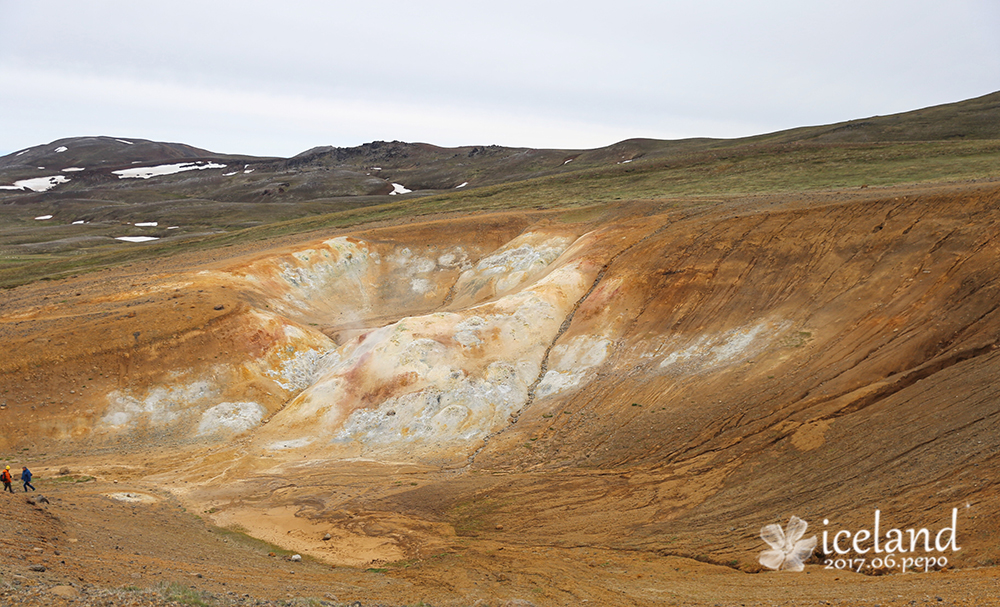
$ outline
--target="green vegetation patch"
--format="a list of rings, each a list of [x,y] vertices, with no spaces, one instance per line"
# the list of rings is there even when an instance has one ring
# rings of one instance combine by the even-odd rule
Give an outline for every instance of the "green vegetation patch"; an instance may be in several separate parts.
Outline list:
[[[196,607],[212,607],[218,604],[216,600],[208,593],[194,589],[176,582],[164,583],[159,588],[159,593],[166,601],[173,601],[182,605],[188,605]]]
[[[237,525],[229,527],[212,527],[213,532],[232,543],[246,547],[256,552],[260,552],[266,554],[273,553],[277,556],[286,557],[296,553],[252,536],[244,529]]]

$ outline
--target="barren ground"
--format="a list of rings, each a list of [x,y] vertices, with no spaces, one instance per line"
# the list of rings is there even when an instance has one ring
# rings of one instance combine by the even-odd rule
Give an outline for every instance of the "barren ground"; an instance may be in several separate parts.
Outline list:
[[[311,558],[292,563],[287,552],[276,553],[267,545],[212,526],[158,488],[132,482],[115,482],[108,477],[82,483],[59,483],[46,476],[37,485],[51,503],[29,506],[23,493],[4,497],[3,582],[0,598],[4,605],[83,605],[121,605],[172,604],[161,597],[182,588],[196,590],[205,604],[310,604],[305,598],[330,604],[397,605],[499,605],[516,598],[538,605],[915,605],[993,605],[1000,590],[997,567],[872,577],[810,565],[804,574],[773,572],[753,574],[683,558],[660,556],[650,552],[611,550],[592,546],[559,547],[539,536],[536,542],[507,542],[499,535],[487,539],[440,536],[434,553],[399,566],[370,568],[335,566]],[[70,585],[79,593],[72,600],[59,597],[51,590]],[[275,531],[299,532],[302,525],[293,520],[289,523]],[[45,565],[45,572],[30,571],[30,565]],[[152,502],[129,498],[149,495]],[[371,483],[371,477],[355,483]]]

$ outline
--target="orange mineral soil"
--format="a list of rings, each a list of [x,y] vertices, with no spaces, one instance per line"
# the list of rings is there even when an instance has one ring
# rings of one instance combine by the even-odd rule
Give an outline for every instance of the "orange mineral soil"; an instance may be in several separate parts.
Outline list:
[[[567,210],[482,214],[351,228],[122,267],[0,292],[0,452],[15,472],[29,464],[46,503],[6,494],[0,573],[23,584],[147,588],[170,581],[226,596],[392,605],[618,605],[997,604],[1000,540],[996,475],[1000,445],[1000,189],[993,183],[682,201],[637,201]],[[878,509],[884,548],[888,530],[954,530],[954,543],[941,551],[896,552],[893,566],[871,567],[874,550],[834,556],[860,564],[860,573],[824,563],[823,532],[871,530]],[[762,526],[787,522],[800,516],[819,541],[803,572],[771,571],[760,564]],[[915,573],[901,559],[928,555],[947,558]]]

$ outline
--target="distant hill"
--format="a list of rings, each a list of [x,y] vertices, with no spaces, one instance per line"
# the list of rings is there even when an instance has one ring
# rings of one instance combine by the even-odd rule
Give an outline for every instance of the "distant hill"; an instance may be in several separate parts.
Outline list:
[[[291,201],[330,197],[386,195],[405,190],[425,193],[511,182],[594,167],[622,165],[641,159],[662,158],[711,150],[734,149],[765,144],[835,144],[1000,139],[1000,92],[973,99],[889,116],[877,116],[829,125],[805,127],[739,139],[696,139],[675,140],[631,139],[593,150],[515,148],[491,145],[444,148],[432,144],[376,141],[349,148],[327,146],[313,148],[290,158],[264,158],[242,155],[224,155],[178,143],[165,143],[133,138],[95,137],[68,138],[29,148],[0,158],[0,200],[18,196],[39,197],[37,189],[14,186],[21,181],[59,176],[58,182],[45,190],[46,197],[70,193],[75,199],[101,193],[99,197],[128,201],[130,189],[149,186],[146,179],[128,179],[121,171],[181,162],[191,163],[186,170],[155,179],[158,187],[177,196],[206,196],[219,201]]]
[[[1000,139],[1000,92],[995,92],[984,96],[960,102],[945,104],[903,113],[859,119],[828,125],[793,129],[750,139],[779,140],[785,142],[854,143],[933,141],[964,139]]]
[[[86,167],[91,168],[139,163],[166,162],[181,159],[194,159],[221,156],[212,152],[184,144],[156,142],[143,139],[99,136],[66,138],[22,150],[0,158],[0,170],[43,166],[47,169],[59,171],[71,167]]]

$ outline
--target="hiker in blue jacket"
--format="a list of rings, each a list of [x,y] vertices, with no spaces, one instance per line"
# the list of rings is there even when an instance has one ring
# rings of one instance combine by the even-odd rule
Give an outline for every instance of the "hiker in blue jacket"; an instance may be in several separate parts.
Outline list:
[[[22,467],[21,478],[23,482],[24,487],[24,491],[27,493],[29,486],[33,492],[37,489],[30,483],[32,477],[32,473],[26,467]]]

